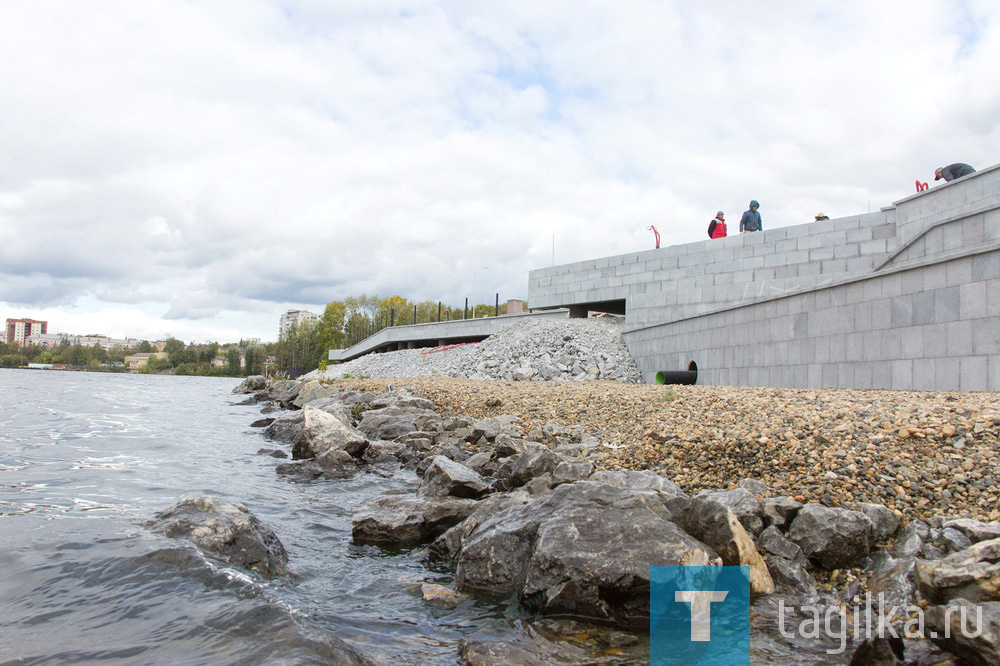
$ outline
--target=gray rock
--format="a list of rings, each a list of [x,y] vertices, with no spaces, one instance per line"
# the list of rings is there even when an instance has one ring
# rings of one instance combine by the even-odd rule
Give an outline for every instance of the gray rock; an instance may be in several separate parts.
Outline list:
[[[956,598],[963,598],[974,603],[990,601],[1000,601],[1000,539],[978,542],[966,550],[949,555],[943,559],[934,561],[918,560],[916,566],[916,583],[921,594],[929,601],[936,604],[944,604]]]
[[[421,488],[421,494],[428,496],[437,496],[441,497],[450,496],[471,499],[477,499],[490,492],[490,487],[478,473],[463,465],[443,456],[434,456],[424,473]]]
[[[416,431],[429,431],[436,432],[440,431],[440,419],[433,411],[419,409],[391,406],[365,411],[356,427],[371,439],[392,440]]]
[[[875,558],[867,586],[868,591],[874,599],[882,598],[889,607],[897,606],[901,608],[908,607],[916,602],[916,585],[914,577],[915,557],[897,559],[881,552]]]
[[[492,476],[495,472],[497,467],[492,455],[488,452],[479,452],[469,457],[464,463],[468,467],[481,475]]]
[[[248,376],[248,377],[236,387],[233,389],[232,393],[239,394],[253,393],[267,389],[267,381],[265,377],[261,375]]]
[[[328,450],[335,449],[343,450],[356,457],[360,456],[368,445],[368,440],[362,433],[330,414],[307,405],[302,411],[304,418],[303,430],[293,443],[292,455],[294,459],[313,458]]]
[[[494,442],[500,435],[506,435],[509,437],[515,437],[516,433],[509,427],[519,421],[518,417],[511,415],[505,415],[501,416],[486,418],[477,421],[472,427],[467,441],[475,442],[484,437],[488,442]]]
[[[594,467],[592,463],[582,460],[562,460],[555,468],[552,473],[552,486],[583,480],[589,477],[593,472]]]
[[[445,560],[453,560],[460,552],[465,539],[471,534],[484,522],[495,514],[511,507],[527,503],[531,499],[527,491],[520,490],[508,493],[490,495],[477,503],[473,511],[464,521],[449,529],[429,546],[429,553]]]
[[[786,497],[780,497],[778,498],[765,498],[762,502],[762,511],[765,522],[765,526],[774,526],[785,532],[798,512],[804,504]]]
[[[358,469],[357,462],[352,456],[342,449],[329,449],[316,456],[315,463],[322,469],[324,477],[331,478],[348,478],[357,473]]]
[[[1000,663],[1000,601],[983,602],[976,604],[959,597],[947,605],[935,606],[925,614],[926,627],[933,632],[931,640],[944,649],[960,657],[966,663],[975,666],[994,666]],[[981,618],[981,622],[977,622],[977,618]]]
[[[470,515],[477,504],[474,500],[445,497],[422,498],[398,495],[386,495],[368,502],[357,509],[352,516],[352,536],[356,543],[376,543],[409,545],[432,540]]]
[[[739,488],[746,490],[755,496],[759,500],[765,499],[769,494],[769,490],[766,484],[758,480],[757,479],[746,479],[742,479],[738,484]]]
[[[732,510],[751,536],[757,536],[764,528],[764,521],[761,501],[749,491],[743,488],[731,490],[704,490],[696,494],[695,498],[710,499],[727,506]]]
[[[758,536],[757,543],[758,548],[762,553],[777,556],[782,558],[799,562],[805,563],[806,559],[800,547],[789,539],[776,526],[771,526],[767,528]]]
[[[276,466],[275,470],[277,474],[284,476],[294,477],[301,480],[309,480],[318,478],[324,475],[323,468],[313,459],[282,463]]]
[[[898,529],[901,521],[897,515],[886,507],[880,504],[864,503],[856,503],[852,508],[865,514],[872,523],[873,527],[872,536],[873,543],[883,543],[893,535]]]
[[[293,407],[301,409],[308,404],[311,404],[323,398],[328,398],[339,395],[341,392],[338,388],[326,387],[316,382],[308,382],[300,391],[296,397],[292,402]]]
[[[919,556],[923,551],[925,539],[929,536],[929,526],[921,521],[917,520],[910,522],[899,531],[896,536],[890,552],[892,556],[899,559]]]
[[[962,532],[951,527],[945,527],[942,531],[941,540],[949,552],[956,552],[967,549],[972,545],[972,541]]]
[[[536,477],[553,471],[559,462],[558,457],[545,446],[536,444],[530,446],[516,458],[507,481],[508,487],[513,488],[521,486]]]
[[[362,460],[365,464],[372,465],[383,465],[397,463],[401,461],[403,455],[407,448],[406,444],[400,442],[390,441],[375,441],[369,443],[362,456]]]
[[[677,528],[656,492],[624,491],[602,484],[584,481],[559,486],[525,504],[512,506],[491,515],[464,537],[457,559],[456,580],[460,589],[485,592],[495,595],[516,594],[519,599],[545,613],[586,615],[633,627],[649,626],[649,566],[716,565],[722,562],[715,552]],[[608,544],[614,544],[614,557],[608,557]]]
[[[255,428],[264,428],[271,425],[275,419],[273,418],[263,418],[255,421],[250,424],[250,427]]]
[[[986,523],[970,519],[961,518],[946,521],[943,525],[944,528],[951,528],[962,532],[973,543],[1000,538],[1000,524],[992,523]]]
[[[264,429],[264,435],[271,439],[290,443],[296,440],[301,434],[304,424],[304,415],[299,411],[286,412],[273,419],[272,423]]]
[[[871,548],[872,523],[865,514],[857,511],[828,507],[818,504],[806,504],[797,514],[788,531],[788,538],[798,545],[809,560],[823,569],[836,569],[857,565],[866,557]]]
[[[765,563],[752,540],[730,507],[707,497],[696,496],[688,501],[686,509],[681,515],[675,517],[675,521],[687,533],[713,549],[727,566],[739,566],[747,568],[749,581],[754,592],[760,594],[769,594],[774,592],[774,585]]]
[[[548,472],[532,479],[521,487],[526,491],[532,495],[537,495],[546,492],[552,488],[552,474]]]
[[[183,501],[166,510],[156,514],[156,520],[151,525],[154,529],[172,538],[187,538],[206,555],[244,569],[253,571],[266,577],[273,577],[288,574],[288,556],[279,538],[243,505],[232,503],[213,497],[200,497]]]
[[[903,638],[896,637],[892,638],[874,637],[866,639],[858,645],[851,657],[850,666],[905,666]]]

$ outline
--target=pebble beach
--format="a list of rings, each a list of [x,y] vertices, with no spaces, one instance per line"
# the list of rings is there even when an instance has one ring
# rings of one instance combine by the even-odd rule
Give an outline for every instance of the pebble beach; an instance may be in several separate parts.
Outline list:
[[[968,517],[986,521],[1000,520],[1000,395],[993,393],[911,392],[872,390],[792,389],[715,386],[656,386],[607,381],[563,382],[477,380],[451,377],[327,378],[337,387],[378,392],[392,385],[430,400],[442,411],[477,418],[513,414],[524,433],[548,423],[582,427],[604,444],[597,466],[606,469],[650,469],[669,478],[690,494],[706,488],[734,488],[741,479],[752,478],[766,483],[775,495],[835,506],[860,501],[885,504],[903,518]]]

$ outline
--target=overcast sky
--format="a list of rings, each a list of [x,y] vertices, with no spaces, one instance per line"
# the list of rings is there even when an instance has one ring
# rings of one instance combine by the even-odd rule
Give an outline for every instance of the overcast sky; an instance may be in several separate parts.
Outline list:
[[[759,200],[765,229],[809,222],[819,210],[834,218],[878,209],[915,192],[916,178],[933,183],[933,168],[959,160],[981,168],[1000,162],[1000,5],[995,0],[819,3],[493,0],[486,2],[336,0],[2,0],[0,15],[0,317],[46,318],[51,332],[226,342],[254,336],[275,340],[280,314],[291,307],[321,312],[326,302],[364,293],[461,304],[474,289],[473,302],[526,298],[530,269],[654,247],[650,224],[660,229],[663,245],[700,241],[717,209],[725,210],[733,228],[751,198]]]

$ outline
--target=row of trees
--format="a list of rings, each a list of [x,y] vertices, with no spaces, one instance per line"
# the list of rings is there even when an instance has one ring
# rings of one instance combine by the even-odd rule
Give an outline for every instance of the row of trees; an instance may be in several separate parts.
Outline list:
[[[388,326],[492,316],[497,312],[493,304],[477,304],[466,311],[463,307],[428,301],[415,302],[398,295],[383,298],[363,294],[328,303],[319,321],[295,326],[278,342],[262,344],[228,343],[187,344],[173,337],[167,339],[163,350],[167,356],[151,359],[141,371],[152,373],[166,372],[191,375],[240,376],[259,374],[271,369],[282,371],[310,371],[326,364],[328,350],[350,346]],[[98,346],[86,347],[65,342],[54,347],[0,344],[0,367],[16,367],[32,363],[65,364],[72,367],[96,370],[125,371],[124,360],[127,355],[157,351],[149,342],[144,341],[134,348],[114,347],[107,349]],[[225,363],[220,365],[214,359],[225,356]],[[498,314],[506,314],[505,305],[500,305]]]
[[[475,304],[466,312],[464,307],[429,301],[414,302],[398,295],[383,298],[363,294],[357,297],[349,297],[341,301],[333,301],[327,304],[318,323],[295,326],[275,348],[275,356],[278,367],[296,368],[308,371],[325,365],[328,350],[350,346],[390,325],[404,325],[470,318],[478,318],[506,313],[506,304],[500,304],[498,312],[496,304]]]

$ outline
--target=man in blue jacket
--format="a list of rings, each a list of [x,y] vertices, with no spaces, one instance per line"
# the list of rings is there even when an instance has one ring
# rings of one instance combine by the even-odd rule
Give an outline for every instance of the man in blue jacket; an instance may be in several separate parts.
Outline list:
[[[759,203],[755,200],[751,200],[749,209],[743,213],[740,222],[740,233],[762,230],[762,221],[759,211],[758,213]]]

